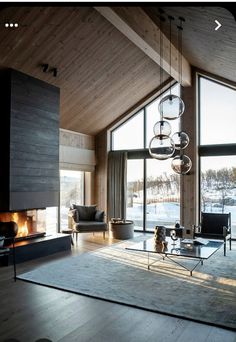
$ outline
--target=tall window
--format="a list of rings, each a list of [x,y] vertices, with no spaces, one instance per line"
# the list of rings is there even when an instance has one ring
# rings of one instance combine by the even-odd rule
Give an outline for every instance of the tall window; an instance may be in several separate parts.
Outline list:
[[[137,149],[139,149],[143,148],[144,135],[143,128],[144,112],[142,109],[141,111],[137,113],[131,118],[123,125],[114,130],[112,134],[112,144],[113,150]]]
[[[150,156],[148,150],[149,143],[154,134],[153,129],[154,124],[161,119],[158,109],[160,98],[157,98],[148,104],[117,128],[112,131],[112,150],[128,150],[127,181],[127,201],[126,218],[134,221],[136,230],[141,230],[152,231],[157,224],[173,225],[175,221],[180,219],[180,177],[172,171],[170,160],[164,161],[153,160]],[[171,124],[172,128],[172,133],[178,131],[178,123],[175,119]],[[177,84],[172,87],[172,94],[179,95],[180,88]],[[170,92],[166,91],[162,96],[164,96]]]
[[[143,175],[144,169],[144,161],[141,159],[137,159],[135,160],[128,160],[127,167],[127,204],[126,217],[134,222],[136,229],[141,230],[143,229],[144,211],[144,173]]]
[[[201,197],[200,210],[206,212],[219,212],[223,213],[231,212],[232,226],[232,235],[236,238],[236,140],[235,129],[236,97],[236,91],[235,89],[203,77],[199,77],[199,92],[200,100],[199,104],[200,116],[200,146],[199,150],[200,158],[200,188]]]
[[[149,159],[145,162],[147,162],[146,184],[146,225],[147,229],[151,230],[155,227],[156,223],[164,225],[173,225],[180,217],[180,176],[171,170],[170,160],[159,161],[154,159]]]
[[[71,205],[75,203],[78,204],[84,204],[84,172],[80,171],[61,170],[60,173],[60,225],[61,229],[68,227],[68,212]]]

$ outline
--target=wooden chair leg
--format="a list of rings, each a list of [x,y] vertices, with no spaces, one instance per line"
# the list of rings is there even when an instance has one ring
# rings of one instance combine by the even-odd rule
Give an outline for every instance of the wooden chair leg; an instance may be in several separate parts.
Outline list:
[[[231,249],[231,238],[230,236],[229,242],[230,246],[230,251]]]
[[[71,236],[71,245],[74,246],[74,241],[72,235]]]
[[[224,240],[224,256],[226,256],[226,237]]]
[[[103,233],[103,239],[105,239],[105,230]]]

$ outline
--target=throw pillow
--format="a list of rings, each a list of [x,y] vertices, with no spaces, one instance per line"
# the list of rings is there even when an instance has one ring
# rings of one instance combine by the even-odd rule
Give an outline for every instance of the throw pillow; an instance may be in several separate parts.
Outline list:
[[[80,222],[79,221],[79,214],[77,209],[70,209],[69,213],[73,218],[76,223]]]
[[[96,210],[95,217],[95,221],[102,222],[104,221],[104,211],[98,210]]]

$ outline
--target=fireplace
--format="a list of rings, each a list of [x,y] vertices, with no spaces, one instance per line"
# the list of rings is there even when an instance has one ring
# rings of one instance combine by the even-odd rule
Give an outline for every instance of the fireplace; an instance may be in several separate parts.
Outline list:
[[[37,237],[44,236],[46,233],[46,210],[44,209],[31,209],[33,210],[29,210],[14,212],[8,212],[0,213],[0,222],[6,222],[13,221],[17,223],[18,227],[18,232],[16,236],[16,240],[22,240]]]

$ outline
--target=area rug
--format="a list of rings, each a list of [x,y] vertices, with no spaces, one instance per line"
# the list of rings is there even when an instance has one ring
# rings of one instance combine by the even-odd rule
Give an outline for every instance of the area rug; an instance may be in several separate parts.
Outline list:
[[[227,256],[223,257],[223,247],[196,269],[191,277],[187,271],[172,263],[160,259],[151,270],[147,270],[147,255],[144,253],[129,251],[124,248],[145,238],[143,236],[135,239],[119,243],[112,246],[98,249],[94,252],[90,252],[48,263],[31,271],[17,276],[18,279],[75,293],[147,310],[193,320],[199,322],[220,326],[236,330],[236,250],[227,251]],[[184,260],[188,265],[193,262],[189,259]]]

